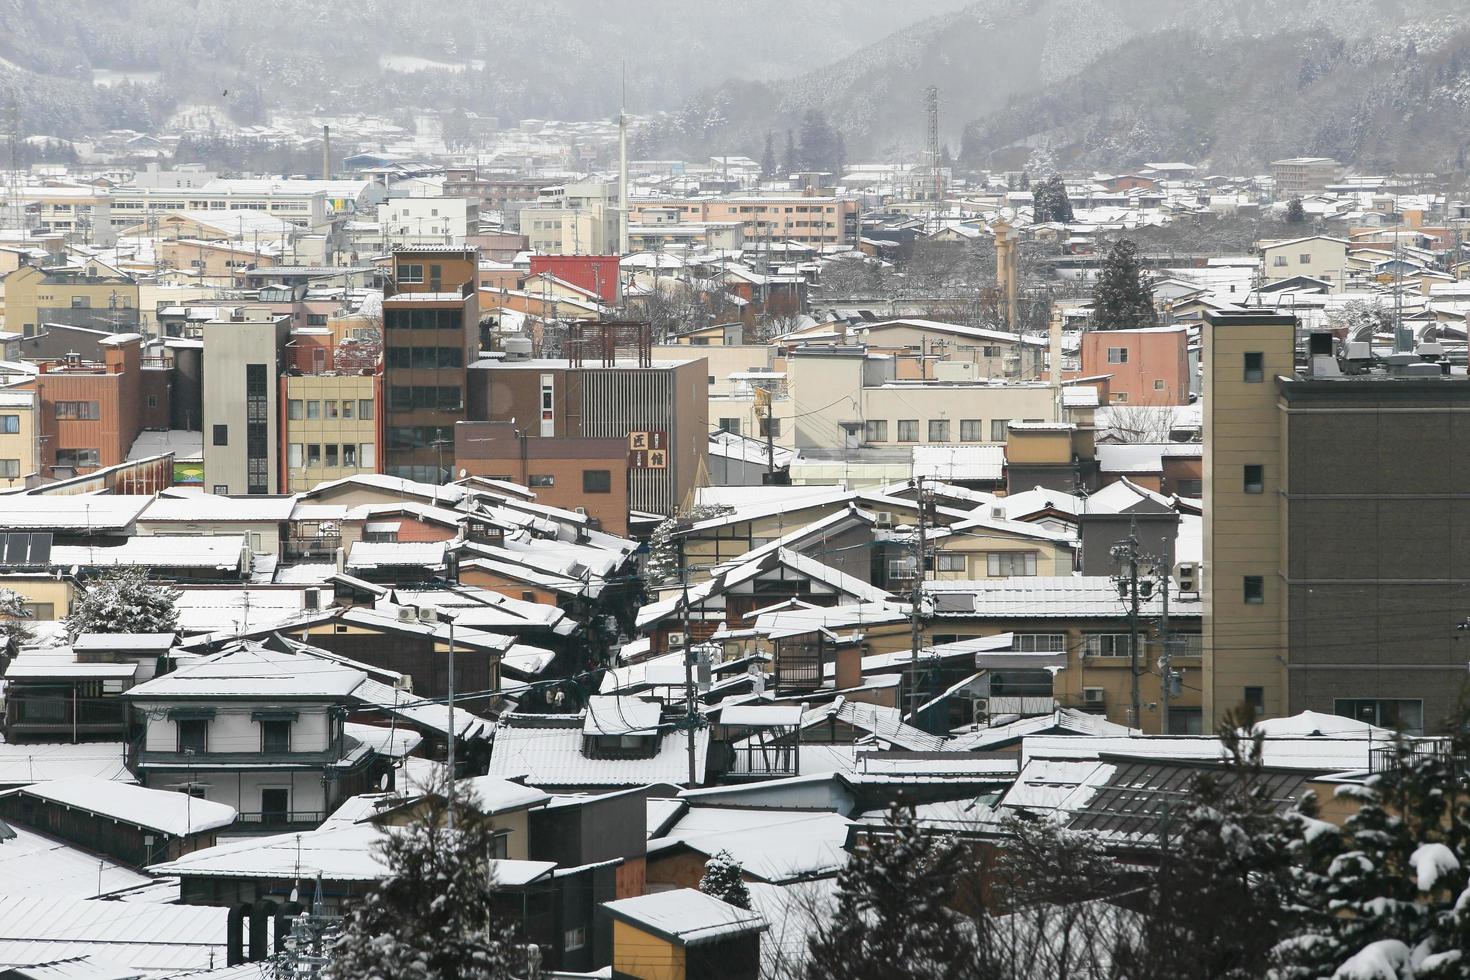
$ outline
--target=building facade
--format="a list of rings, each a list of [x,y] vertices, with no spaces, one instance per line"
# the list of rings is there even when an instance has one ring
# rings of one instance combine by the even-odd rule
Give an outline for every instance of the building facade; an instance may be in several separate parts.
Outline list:
[[[203,383],[204,457],[206,478],[211,491],[218,494],[270,494],[280,485],[280,460],[278,448],[280,425],[279,379],[282,363],[281,353],[289,334],[289,318],[261,310],[246,310],[234,319],[210,321],[204,325]]]

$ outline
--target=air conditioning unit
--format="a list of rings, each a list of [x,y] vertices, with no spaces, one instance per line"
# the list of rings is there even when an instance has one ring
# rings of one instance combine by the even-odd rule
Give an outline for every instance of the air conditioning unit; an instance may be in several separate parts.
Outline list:
[[[1085,687],[1083,690],[1083,699],[1084,705],[1091,707],[1100,707],[1104,705],[1105,701],[1105,689],[1101,687]]]
[[[397,617],[400,622],[415,622],[417,619],[417,614],[414,608],[406,606],[398,607],[397,613]]]
[[[585,507],[581,506],[576,506],[573,511],[580,516],[587,517],[587,511]]]
[[[972,698],[972,717],[979,718],[989,715],[989,698]]]
[[[894,523],[892,512],[886,511],[878,511],[875,515],[876,528],[892,528]]]
[[[1191,562],[1184,562],[1175,566],[1174,575],[1178,590],[1182,593],[1196,593],[1200,589],[1198,564]]]
[[[670,649],[677,648],[683,648],[685,645],[686,637],[682,630],[668,633],[668,646]]]
[[[1006,520],[1007,518],[1005,505],[995,504],[990,507],[989,513],[992,520]]]
[[[438,611],[431,607],[419,607],[417,619],[422,622],[431,623],[437,623],[439,619]]]

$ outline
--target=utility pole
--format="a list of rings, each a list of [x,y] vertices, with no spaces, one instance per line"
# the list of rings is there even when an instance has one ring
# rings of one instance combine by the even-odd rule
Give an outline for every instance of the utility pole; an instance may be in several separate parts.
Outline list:
[[[1140,558],[1137,521],[1132,519],[1128,538],[1115,544],[1109,551],[1113,560],[1124,566],[1115,580],[1120,598],[1128,604],[1131,713],[1130,727],[1141,728],[1140,663],[1139,621],[1141,600],[1152,597],[1153,582],[1146,578],[1141,582],[1139,575]]]
[[[1169,735],[1169,709],[1174,677],[1172,669],[1172,647],[1173,641],[1169,628],[1169,620],[1170,570],[1165,569],[1161,577],[1161,592],[1162,607],[1159,628],[1160,640],[1163,652],[1160,659],[1161,695],[1161,721],[1160,734]]]
[[[686,565],[680,568],[682,593],[683,656],[686,693],[686,717],[685,721],[688,774],[688,784],[691,789],[697,785],[696,717],[694,675],[694,658],[692,641],[688,583],[688,569]]]
[[[921,645],[921,616],[923,589],[925,578],[926,516],[926,505],[924,493],[924,476],[914,477],[913,484],[916,488],[917,518],[915,540],[915,560],[914,577],[911,598],[911,646],[910,689],[908,694],[910,701],[909,715],[913,713],[919,705],[919,653]]]
[[[452,831],[454,827],[455,749],[456,736],[454,720],[455,680],[454,672],[455,650],[455,620],[453,616],[448,616],[449,634],[448,662],[447,671],[447,723],[448,727],[447,760],[448,777],[446,782],[447,812],[447,827]]]

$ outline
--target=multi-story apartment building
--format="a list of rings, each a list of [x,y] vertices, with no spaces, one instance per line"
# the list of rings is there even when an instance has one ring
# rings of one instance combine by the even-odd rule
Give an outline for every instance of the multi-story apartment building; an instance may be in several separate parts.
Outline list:
[[[1108,376],[1107,389],[1109,402],[1148,406],[1185,405],[1189,400],[1188,331],[1182,326],[1085,331],[1081,338],[1080,364],[1082,377]]]
[[[518,220],[518,230],[528,236],[532,250],[547,254],[604,255],[618,252],[621,213],[619,209],[618,190],[616,182],[585,182],[543,187],[534,203],[512,212]]]
[[[396,248],[393,257],[393,282],[386,288],[383,308],[384,402],[382,472],[423,482],[444,483],[452,476],[454,456],[453,424],[464,416],[468,381],[467,368],[479,352],[478,251],[472,248]]]
[[[668,515],[689,502],[694,488],[704,479],[708,445],[708,368],[704,357],[641,363],[631,356],[610,364],[599,362],[574,366],[564,359],[483,359],[471,367],[470,419],[515,423],[509,435],[472,421],[456,428],[454,465],[476,475],[507,478],[532,488],[541,502],[570,509],[580,507],[614,533],[624,533],[629,510]]]
[[[99,340],[103,361],[85,361],[77,355],[41,363],[41,371],[22,386],[34,393],[36,457],[35,468],[43,478],[62,478],[123,463],[139,433],[146,428],[168,428],[170,412],[170,385],[167,371],[142,366],[140,337],[136,334],[117,334]]]
[[[1342,166],[1335,159],[1319,157],[1297,157],[1273,161],[1270,166],[1276,185],[1276,196],[1280,199],[1319,193],[1337,179]]]
[[[9,489],[24,486],[29,476],[38,473],[40,462],[40,438],[38,403],[38,393],[34,390],[6,389],[0,391],[0,487]]]
[[[19,188],[19,199],[26,204],[31,218],[27,226],[42,233],[58,233],[67,236],[68,240],[107,246],[113,244],[115,238],[111,215],[111,200],[107,190],[88,186],[32,186]]]
[[[382,241],[395,246],[463,246],[467,237],[479,233],[479,205],[473,198],[447,197],[395,197],[377,206],[378,234]]]
[[[1350,241],[1326,236],[1310,236],[1305,238],[1260,243],[1263,281],[1269,283],[1304,277],[1320,280],[1329,284],[1332,292],[1342,292],[1348,279]]]
[[[1205,713],[1216,718],[1236,703],[1251,703],[1268,717],[1315,709],[1414,732],[1433,730],[1451,712],[1464,678],[1466,658],[1457,637],[1466,613],[1452,596],[1470,582],[1463,539],[1470,517],[1461,464],[1470,449],[1470,429],[1461,422],[1470,406],[1470,383],[1423,361],[1353,372],[1368,361],[1339,361],[1329,332],[1308,334],[1306,366],[1294,363],[1299,327],[1292,316],[1249,310],[1207,313],[1205,323]]]
[[[282,349],[288,338],[290,319],[264,310],[246,310],[229,319],[209,321],[203,327],[203,418],[205,478],[207,486],[216,494],[271,494],[280,484],[280,458],[277,441],[281,415],[279,378],[282,364]]]
[[[382,376],[378,367],[356,352],[353,345],[340,348],[327,328],[304,328],[293,331],[287,350],[287,369],[281,380],[281,400],[287,406],[280,437],[285,458],[281,470],[281,493],[305,492],[321,483],[360,474],[378,472],[382,417],[380,406]]]
[[[3,287],[6,330],[32,338],[49,323],[66,324],[114,333],[135,330],[139,322],[138,285],[131,279],[96,267],[95,274],[85,270],[45,269],[24,265],[7,275],[0,283]]]
[[[694,200],[648,199],[631,202],[630,221],[638,225],[666,221],[672,213],[679,223],[707,224],[713,222],[739,222],[745,241],[793,241],[816,246],[856,245],[860,236],[859,203],[856,199],[827,196],[788,194],[709,198]]]

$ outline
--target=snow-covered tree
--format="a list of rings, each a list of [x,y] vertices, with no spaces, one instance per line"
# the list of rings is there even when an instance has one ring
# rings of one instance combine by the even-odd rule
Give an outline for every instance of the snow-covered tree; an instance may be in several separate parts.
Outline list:
[[[117,568],[102,575],[88,584],[78,598],[71,613],[64,621],[71,638],[84,633],[166,633],[177,631],[179,618],[176,603],[181,592],[166,585],[150,581],[145,568]]]
[[[1308,219],[1300,196],[1295,195],[1289,200],[1285,210],[1284,219],[1288,224],[1304,224]]]
[[[658,524],[649,537],[649,551],[644,568],[645,578],[650,585],[656,586],[678,581],[681,574],[678,544],[674,537],[678,531],[700,521],[730,513],[734,509],[721,505],[696,505],[684,514],[671,516]]]
[[[976,950],[970,931],[962,929],[947,904],[963,854],[952,842],[924,835],[911,809],[895,806],[837,877],[837,905],[831,920],[819,926],[811,942],[807,980],[958,980],[976,976]]]
[[[1394,327],[1393,313],[1376,298],[1372,300],[1351,300],[1328,314],[1328,324],[1334,328],[1345,330],[1350,341],[1360,331],[1366,329],[1374,333],[1391,333]]]
[[[1024,168],[1028,173],[1033,174],[1040,178],[1046,178],[1055,174],[1058,168],[1055,151],[1050,140],[1044,139],[1034,147],[1029,155]]]
[[[704,872],[699,883],[699,890],[732,905],[746,909],[751,909],[751,897],[743,879],[744,869],[727,850],[721,850],[706,861]]]
[[[763,152],[760,165],[761,169],[761,177],[767,179],[773,178],[776,174],[777,166],[774,145],[774,135],[770,130],[765,135]]]
[[[6,588],[0,588],[0,654],[6,653],[7,647],[19,647],[30,639],[33,633],[30,623],[30,612],[26,609],[25,598],[13,590]]]
[[[1074,220],[1073,208],[1067,195],[1065,185],[1060,176],[1053,175],[1036,186],[1033,192],[1034,198],[1034,220],[1039,223],[1054,222],[1068,223]]]
[[[391,873],[347,912],[324,974],[325,980],[401,980],[510,980],[519,960],[513,942],[513,929],[496,906],[496,881],[491,856],[495,845],[495,827],[459,787],[453,806],[453,829],[449,825],[450,807],[441,782],[425,797],[420,815],[407,826],[388,828],[376,847]]]
[[[1154,326],[1156,322],[1152,281],[1143,271],[1139,262],[1135,243],[1123,237],[1112,244],[1100,271],[1093,294],[1092,321],[1096,329],[1123,329]]]

